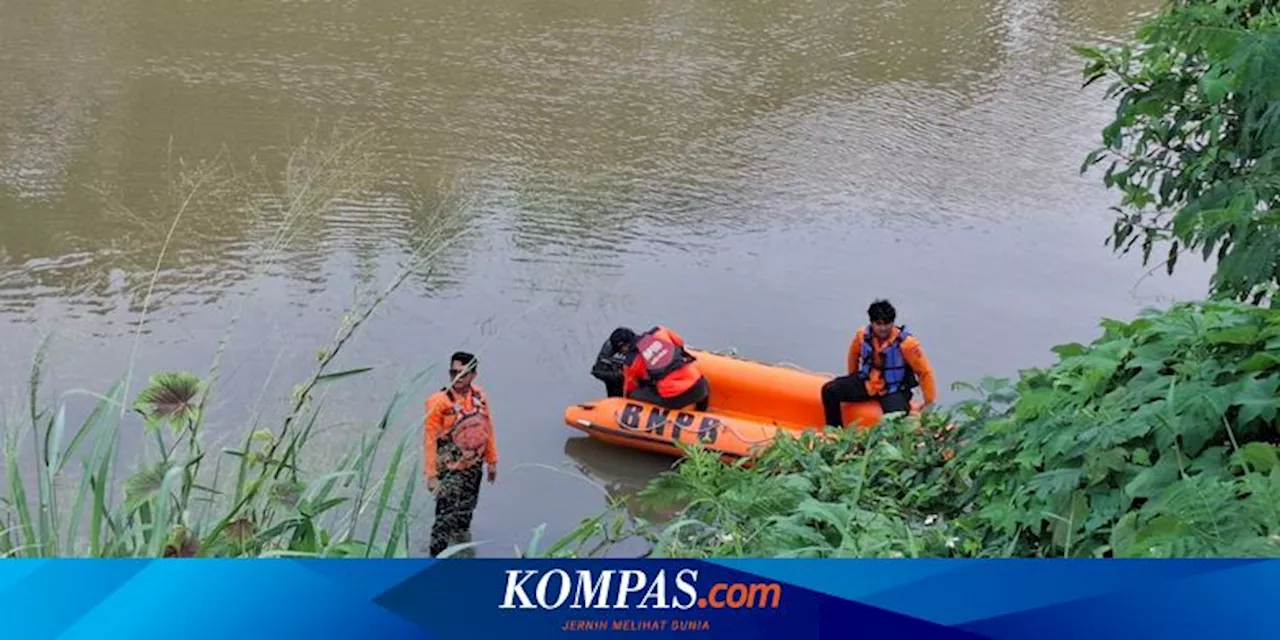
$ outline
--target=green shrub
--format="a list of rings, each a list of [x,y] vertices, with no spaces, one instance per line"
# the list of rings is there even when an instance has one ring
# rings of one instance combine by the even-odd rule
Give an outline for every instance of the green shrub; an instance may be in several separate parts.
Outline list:
[[[984,421],[981,437],[956,459],[967,471],[981,478],[980,505],[974,519],[996,539],[1008,538],[1016,555],[1131,556],[1240,555],[1273,554],[1278,548],[1268,536],[1278,532],[1280,511],[1265,506],[1280,498],[1280,470],[1274,469],[1277,410],[1280,406],[1280,311],[1224,302],[1181,304],[1164,313],[1149,313],[1130,323],[1104,321],[1105,334],[1088,347],[1076,344],[1057,347],[1061,360],[1051,368],[1024,372],[1015,389],[1019,397],[1009,410]]]
[[[1222,297],[1261,300],[1280,284],[1280,73],[1280,6],[1269,0],[1176,0],[1138,29],[1133,42],[1113,47],[1080,47],[1076,50],[1089,61],[1084,71],[1086,85],[1105,78],[1111,80],[1105,98],[1117,100],[1115,119],[1101,132],[1104,146],[1088,155],[1082,169],[1110,159],[1103,183],[1123,193],[1111,238],[1115,249],[1127,251],[1140,239],[1145,263],[1157,245],[1167,244],[1167,269],[1171,274],[1182,250],[1197,250],[1205,260],[1217,256],[1212,289]]]

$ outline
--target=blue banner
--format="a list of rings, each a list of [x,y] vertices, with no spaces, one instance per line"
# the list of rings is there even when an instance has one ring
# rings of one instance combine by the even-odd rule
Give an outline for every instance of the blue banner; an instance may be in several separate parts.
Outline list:
[[[539,638],[636,634],[744,640],[758,638],[1146,638],[1267,637],[1279,635],[1267,602],[1280,578],[1280,561],[1268,560],[590,560],[163,560],[6,560],[0,563],[0,603],[6,638],[232,640],[287,637],[467,640],[487,638]]]

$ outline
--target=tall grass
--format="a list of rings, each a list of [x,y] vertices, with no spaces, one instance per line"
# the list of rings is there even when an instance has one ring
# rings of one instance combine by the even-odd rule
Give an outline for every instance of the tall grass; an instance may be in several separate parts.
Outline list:
[[[267,230],[251,267],[251,290],[255,290],[299,232],[338,197],[362,189],[377,173],[369,136],[363,134],[324,148],[311,138],[289,156],[282,179],[264,194],[224,160],[183,171],[174,181],[172,222],[168,225],[145,292],[129,361],[122,376],[107,389],[81,424],[68,425],[67,397],[87,392],[72,391],[46,404],[41,396],[47,341],[38,348],[28,379],[27,406],[21,417],[5,416],[5,491],[0,500],[0,557],[318,556],[401,557],[413,553],[411,513],[421,476],[417,418],[402,422],[406,406],[417,406],[430,369],[417,373],[397,389],[358,440],[332,468],[307,469],[304,453],[314,444],[327,390],[370,371],[368,367],[335,370],[334,362],[368,318],[412,275],[429,272],[432,261],[456,233],[458,203],[445,201],[395,277],[344,314],[331,343],[319,352],[315,369],[295,388],[284,416],[270,422],[256,411],[238,446],[213,450],[206,447],[208,406],[217,386],[222,355],[249,296],[242,300],[218,345],[208,375],[161,371],[134,396],[135,358],[165,258],[173,243],[184,239],[182,225],[200,203],[230,206],[226,196],[240,194]],[[122,473],[121,434],[128,428],[141,428],[147,437],[134,471]],[[268,175],[259,164],[251,174]]]

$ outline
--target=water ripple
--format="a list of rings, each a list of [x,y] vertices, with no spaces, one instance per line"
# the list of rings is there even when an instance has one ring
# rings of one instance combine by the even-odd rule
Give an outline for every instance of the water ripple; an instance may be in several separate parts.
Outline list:
[[[1065,44],[1122,33],[1151,3],[1041,0],[863,0],[856,2],[651,3],[642,8],[562,0],[542,9],[495,0],[423,8],[399,3],[273,3],[232,9],[190,1],[100,0],[93,21],[52,19],[71,5],[54,1],[52,15],[25,9],[0,29],[0,81],[11,89],[0,112],[0,215],[21,240],[11,248],[23,277],[0,280],[6,310],[35,309],[30,300],[62,295],[74,301],[125,295],[136,301],[139,276],[120,289],[104,285],[103,269],[149,274],[149,244],[96,217],[104,205],[78,187],[101,182],[134,193],[164,188],[164,155],[200,156],[226,149],[239,156],[284,149],[319,124],[341,120],[384,133],[385,188],[338,201],[294,239],[278,273],[315,292],[331,274],[327,253],[348,253],[357,265],[401,255],[424,230],[424,220],[402,190],[430,191],[441,176],[466,175],[475,206],[472,236],[428,288],[460,283],[484,232],[508,237],[505,258],[519,264],[564,265],[615,272],[630,260],[710,251],[734,234],[761,234],[805,224],[902,231],[925,227],[962,229],[977,223],[1017,223],[1104,206],[1100,197],[1082,202],[1074,169],[1106,115],[1095,94],[1078,92],[1078,69]],[[230,212],[222,219],[201,220],[201,238],[186,240],[155,286],[164,305],[209,300],[248,284],[265,229]],[[100,248],[126,246],[132,250],[80,264]],[[67,263],[43,270],[40,260]]]

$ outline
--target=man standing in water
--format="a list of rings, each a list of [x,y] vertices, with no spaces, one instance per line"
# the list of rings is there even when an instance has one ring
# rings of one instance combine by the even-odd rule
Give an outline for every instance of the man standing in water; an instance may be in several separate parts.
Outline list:
[[[936,399],[936,383],[934,373],[918,339],[903,326],[895,327],[896,309],[886,300],[875,300],[868,309],[869,324],[858,329],[848,351],[848,375],[835,378],[823,385],[821,393],[826,425],[844,427],[840,403],[845,402],[858,402],[874,398],[878,400],[884,413],[909,411],[913,388],[922,386],[926,410],[932,407]]]
[[[484,392],[475,382],[477,361],[475,355],[457,351],[450,358],[450,385],[442,388],[426,400],[424,428],[425,471],[429,491],[436,497],[435,518],[430,539],[430,553],[434,558],[469,531],[480,490],[482,467],[487,464],[489,483],[495,482],[498,454],[488,401]]]

